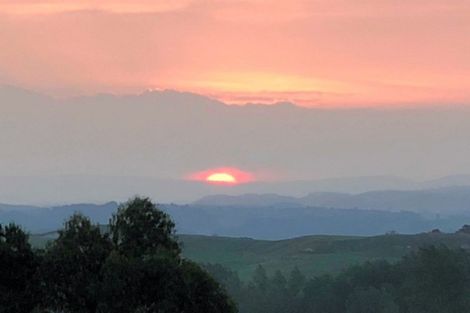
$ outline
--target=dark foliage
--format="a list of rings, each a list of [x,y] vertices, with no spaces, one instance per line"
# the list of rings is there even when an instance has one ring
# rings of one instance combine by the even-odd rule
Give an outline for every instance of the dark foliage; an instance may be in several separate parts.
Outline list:
[[[121,206],[118,212],[111,221],[111,237],[97,225],[92,224],[88,218],[78,214],[73,215],[65,224],[64,229],[60,231],[58,239],[48,246],[41,259],[32,251],[27,241],[27,236],[15,226],[0,228],[0,313],[11,312],[113,313],[141,313],[145,312],[166,313],[233,313],[237,311],[235,306],[223,288],[199,266],[181,258],[179,246],[173,235],[174,225],[170,218],[147,199],[136,198]]]
[[[117,213],[113,215],[110,225],[111,234],[115,247],[121,253],[133,257],[140,257],[144,255],[163,254],[167,254],[174,257],[180,255],[180,248],[174,236],[174,223],[167,214],[160,210],[147,198],[134,198],[119,207]]]
[[[38,284],[36,277],[37,268],[39,264],[39,257],[34,254],[28,242],[28,236],[17,225],[11,224],[4,227],[0,226],[0,313],[31,312],[38,304],[40,298]]]
[[[225,285],[238,304],[241,313],[298,313],[302,312],[321,313],[461,313],[470,311],[470,254],[463,250],[453,250],[444,246],[423,248],[393,264],[383,261],[370,262],[349,268],[337,276],[325,275],[308,280],[295,268],[287,279],[279,271],[269,276],[261,265],[255,271],[251,281],[245,284],[228,277],[236,277],[235,273],[213,265],[206,267],[215,278]]]
[[[91,223],[89,219],[79,214],[73,215],[66,223],[58,238],[43,251],[33,251],[28,243],[28,235],[15,225],[0,227],[0,313],[21,312],[104,313],[139,313],[143,312],[168,313],[233,313],[237,311],[236,302],[241,313],[461,313],[470,311],[470,255],[468,251],[440,246],[431,246],[420,249],[397,262],[375,261],[351,267],[336,276],[325,275],[308,279],[295,267],[287,276],[281,272],[268,273],[261,265],[257,267],[250,282],[243,284],[235,272],[218,265],[208,264],[200,266],[183,258],[180,247],[174,235],[174,225],[170,218],[147,199],[137,198],[122,205],[111,221],[110,232]]]
[[[59,232],[59,236],[46,251],[40,273],[44,289],[44,306],[60,311],[69,312],[96,312],[100,300],[98,296],[102,284],[102,267],[111,251],[112,247],[111,242],[106,235],[101,234],[99,227],[91,223],[89,219],[76,213],[65,224],[65,228]]]

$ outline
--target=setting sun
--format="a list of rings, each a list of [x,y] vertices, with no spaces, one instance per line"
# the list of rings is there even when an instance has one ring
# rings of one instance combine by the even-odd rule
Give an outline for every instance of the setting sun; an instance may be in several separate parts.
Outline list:
[[[208,182],[229,183],[237,183],[237,182],[236,178],[232,175],[228,173],[215,173],[210,175],[206,178],[207,183]]]
[[[252,182],[256,179],[253,174],[236,168],[229,167],[220,168],[210,169],[203,171],[193,173],[188,175],[186,179],[190,180],[202,182],[210,184],[231,185],[237,185]]]

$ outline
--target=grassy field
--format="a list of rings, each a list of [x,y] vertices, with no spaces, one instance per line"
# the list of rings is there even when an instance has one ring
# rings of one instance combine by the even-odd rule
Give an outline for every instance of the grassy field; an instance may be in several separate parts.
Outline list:
[[[273,272],[278,269],[287,273],[296,266],[308,275],[313,275],[326,272],[336,272],[351,264],[362,262],[368,259],[361,254],[352,252],[332,251],[331,248],[336,241],[349,240],[360,240],[360,238],[329,236],[314,236],[297,238],[288,240],[274,241],[255,240],[246,238],[235,238],[200,236],[180,236],[183,246],[184,255],[188,258],[200,263],[218,263],[237,271],[242,279],[248,279],[256,267],[260,264],[269,272]]]
[[[470,235],[460,234],[419,234],[417,235],[389,235],[370,237],[320,236],[309,236],[285,240],[275,241],[256,240],[245,238],[234,238],[186,235],[179,236],[183,246],[184,255],[188,258],[200,263],[218,263],[237,271],[242,279],[248,279],[258,264],[262,265],[271,273],[277,269],[287,274],[296,266],[307,275],[311,276],[326,273],[336,273],[349,266],[371,260],[383,259],[394,261],[422,246],[435,245],[447,245],[453,247],[470,248]]]
[[[329,236],[309,236],[277,241],[257,240],[246,238],[235,238],[211,236],[181,235],[177,238],[182,242],[184,256],[197,262],[204,263],[218,263],[238,272],[243,281],[248,279],[259,264],[263,265],[269,273],[279,270],[287,274],[296,266],[307,275],[311,276],[326,273],[336,273],[349,266],[370,260],[383,259],[394,261],[422,246],[433,245],[445,245],[457,248],[470,248],[470,235],[464,234],[438,234],[396,235],[387,235],[372,237]],[[56,233],[51,233],[31,236],[31,241],[34,246],[40,248],[45,246],[46,242],[56,237]]]

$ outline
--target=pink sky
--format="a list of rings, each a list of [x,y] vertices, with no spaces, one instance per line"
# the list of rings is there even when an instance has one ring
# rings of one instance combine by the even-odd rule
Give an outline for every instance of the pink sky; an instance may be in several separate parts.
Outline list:
[[[59,96],[67,96],[100,92],[137,93],[150,88],[169,88],[206,94],[230,103],[292,101],[303,105],[322,106],[362,106],[448,104],[470,103],[470,0],[443,1],[431,0],[292,0],[286,1],[264,0],[240,1],[236,0],[106,1],[64,1],[0,0],[0,83],[20,86]]]

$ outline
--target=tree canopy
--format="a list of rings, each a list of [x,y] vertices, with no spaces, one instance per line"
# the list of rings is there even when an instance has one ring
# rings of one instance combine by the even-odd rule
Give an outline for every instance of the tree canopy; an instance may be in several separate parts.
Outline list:
[[[40,299],[38,287],[38,282],[35,277],[39,263],[39,257],[34,254],[28,241],[28,236],[21,228],[13,224],[4,227],[0,224],[0,312],[5,313],[28,312],[32,311],[38,304]]]
[[[109,230],[94,224],[86,217],[80,214],[74,214],[65,224],[58,237],[43,251],[33,251],[28,243],[28,236],[14,224],[0,229],[0,312],[34,312],[38,311],[72,313],[141,313],[145,312],[166,313],[218,313],[222,312],[233,313],[237,311],[235,306],[223,287],[198,265],[182,258],[180,254],[181,249],[174,235],[174,224],[168,215],[160,210],[148,198],[135,198],[121,206],[110,222]]]
[[[470,311],[470,253],[462,249],[451,249],[445,246],[423,247],[394,263],[381,260],[356,265],[336,274],[307,278],[295,266],[290,272],[270,271],[260,265],[255,268],[250,282],[242,282],[236,273],[216,264],[199,265],[184,258],[174,230],[175,226],[169,217],[147,198],[135,198],[123,204],[112,218],[109,227],[93,224],[87,217],[77,213],[70,217],[58,233],[58,237],[43,250],[33,250],[28,241],[28,235],[19,227],[12,224],[0,227],[0,313],[26,312],[101,313],[235,313],[239,309],[240,313],[458,313]]]
[[[445,246],[427,246],[419,249],[397,262],[392,263],[380,260],[365,263],[351,267],[336,275],[324,275],[307,279],[295,266],[288,276],[278,271],[270,273],[262,266],[256,267],[250,282],[240,283],[235,273],[216,265],[205,265],[212,275],[225,285],[238,304],[241,313],[387,313],[457,313],[468,312],[470,308],[470,253],[461,249],[451,249]]]

